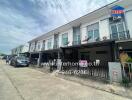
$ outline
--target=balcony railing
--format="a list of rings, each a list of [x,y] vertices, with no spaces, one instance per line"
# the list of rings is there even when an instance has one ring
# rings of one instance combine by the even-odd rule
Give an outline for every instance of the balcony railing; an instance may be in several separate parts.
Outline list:
[[[110,36],[111,39],[118,40],[123,40],[131,38],[130,37],[129,31],[121,31],[123,32],[112,33]]]

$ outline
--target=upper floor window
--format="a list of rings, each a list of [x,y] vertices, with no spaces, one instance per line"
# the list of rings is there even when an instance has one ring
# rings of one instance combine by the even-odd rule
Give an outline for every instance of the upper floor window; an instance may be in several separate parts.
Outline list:
[[[49,39],[47,43],[47,48],[50,49],[52,48],[52,39]]]
[[[62,46],[67,46],[68,44],[68,33],[64,33],[63,35],[62,33]]]
[[[43,40],[42,50],[45,50],[45,40]]]
[[[99,23],[97,23],[87,26],[87,35],[90,41],[91,40],[98,40],[100,38],[99,33]]]
[[[126,38],[126,34],[125,27],[123,22],[119,23],[115,23],[110,25],[111,29],[111,38],[114,39],[125,39]]]
[[[120,17],[122,18],[116,18],[110,17],[109,20],[111,33],[110,35],[112,40],[113,39],[117,40],[120,39],[118,40],[129,38],[129,34],[127,30],[126,31],[125,22],[125,16]]]
[[[73,27],[73,45],[77,45],[81,43],[81,39],[80,36],[81,38],[80,33],[80,26],[76,27]]]
[[[54,49],[57,49],[59,46],[59,36],[60,35],[56,34],[54,36]]]
[[[35,43],[32,43],[30,47],[30,51],[34,51],[35,47]]]
[[[37,50],[40,50],[40,42],[38,42],[37,45]]]

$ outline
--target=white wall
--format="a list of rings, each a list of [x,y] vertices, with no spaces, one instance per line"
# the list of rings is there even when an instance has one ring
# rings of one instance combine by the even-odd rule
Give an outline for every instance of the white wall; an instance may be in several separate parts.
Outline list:
[[[109,19],[103,19],[105,20],[100,20],[99,24],[99,28],[100,36],[101,40],[103,40],[103,37],[107,37],[109,40],[110,36],[110,32],[109,23]]]
[[[127,13],[126,11],[126,19],[127,25],[130,35],[131,39],[132,37],[132,11],[128,11]]]

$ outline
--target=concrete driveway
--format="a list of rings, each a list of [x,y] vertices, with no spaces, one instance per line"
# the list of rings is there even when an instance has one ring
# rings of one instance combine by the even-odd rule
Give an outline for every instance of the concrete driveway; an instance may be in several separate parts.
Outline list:
[[[0,61],[0,100],[131,100],[117,95],[98,90],[72,82],[59,78],[58,78],[51,74],[46,74],[30,68],[15,68],[11,66],[7,65],[2,61]]]

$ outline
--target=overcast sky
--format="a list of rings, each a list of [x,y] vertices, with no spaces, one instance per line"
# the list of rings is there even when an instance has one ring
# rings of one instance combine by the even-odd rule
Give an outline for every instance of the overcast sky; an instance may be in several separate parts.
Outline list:
[[[70,21],[75,19],[92,11],[98,8],[114,1],[116,0],[0,0],[0,52],[6,53],[10,53],[10,50],[15,47],[20,45],[21,44],[25,43],[30,40],[51,30]]]

